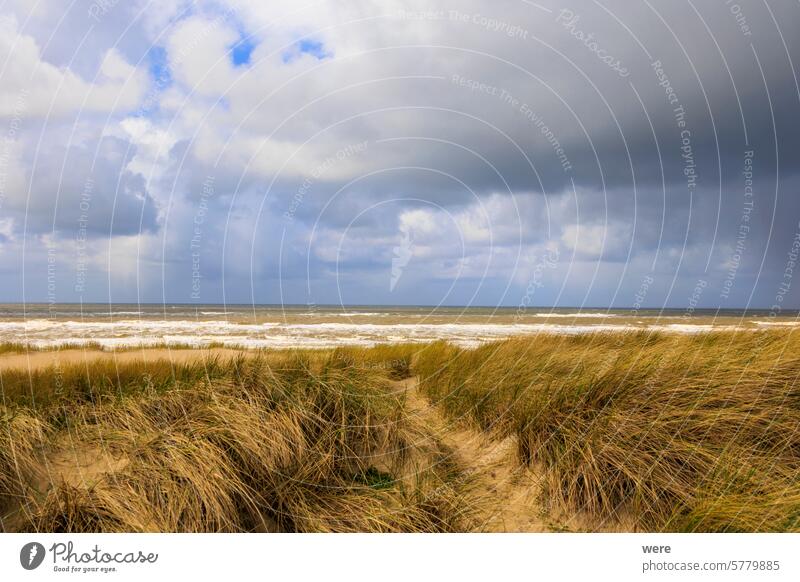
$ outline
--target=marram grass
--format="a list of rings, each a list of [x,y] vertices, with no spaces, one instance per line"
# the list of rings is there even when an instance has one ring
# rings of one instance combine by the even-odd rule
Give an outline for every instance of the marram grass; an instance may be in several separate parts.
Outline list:
[[[224,362],[214,359],[177,367],[165,361],[116,365],[110,360],[61,369],[60,392],[55,392],[49,371],[33,376],[27,393],[14,381],[0,416],[0,480],[5,530],[57,532],[116,531],[219,532],[254,531],[457,531],[469,528],[466,494],[447,484],[447,463],[439,462],[435,445],[422,445],[421,429],[405,411],[405,396],[380,368],[354,367],[328,355],[312,358],[287,354],[238,358]],[[373,483],[375,473],[385,476],[380,484]]]
[[[454,426],[453,435],[474,434],[488,442],[507,438],[517,452],[512,473],[529,470],[536,478],[539,511],[553,529],[668,531],[800,531],[800,339],[787,330],[776,332],[719,333],[690,336],[645,333],[531,337],[464,349],[443,343],[289,352],[258,351],[230,359],[199,355],[195,361],[179,364],[165,360],[118,362],[108,355],[82,363],[30,370],[0,370],[0,524],[4,531],[79,532],[107,531],[228,532],[255,531],[350,532],[480,531],[485,527],[476,516],[496,513],[502,498],[480,491],[481,461],[457,456],[409,399],[408,384],[415,375],[432,411]]]
[[[439,342],[422,352],[416,364],[423,392],[453,419],[518,439],[518,462],[542,468],[548,504],[569,513],[581,512],[601,524],[632,515],[637,528],[646,531],[800,531],[800,337],[787,332],[765,333],[744,332],[684,336],[641,333],[571,337],[542,336],[487,345],[475,350],[462,350]]]

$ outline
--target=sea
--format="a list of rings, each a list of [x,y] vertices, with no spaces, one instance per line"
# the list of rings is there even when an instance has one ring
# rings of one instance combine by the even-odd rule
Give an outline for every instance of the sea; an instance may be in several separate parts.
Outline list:
[[[104,304],[0,304],[0,342],[20,343],[39,348],[52,348],[67,345],[97,344],[107,349],[167,345],[189,347],[223,346],[239,348],[327,348],[345,345],[368,346],[383,343],[403,342],[420,343],[443,340],[467,347],[511,337],[544,334],[573,334],[645,330],[684,334],[717,331],[759,330],[800,326],[798,311],[776,313],[763,310],[715,310],[559,308],[295,305]]]

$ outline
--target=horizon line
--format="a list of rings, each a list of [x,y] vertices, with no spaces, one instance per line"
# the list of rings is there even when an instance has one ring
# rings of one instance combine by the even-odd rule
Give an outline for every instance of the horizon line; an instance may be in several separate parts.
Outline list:
[[[538,310],[573,310],[584,311],[589,310],[612,311],[684,311],[688,313],[703,311],[721,312],[728,311],[776,311],[771,307],[749,306],[725,307],[696,307],[691,309],[684,307],[652,306],[640,306],[635,308],[631,306],[614,307],[610,306],[546,306],[484,305],[444,305],[422,304],[364,304],[356,303],[348,304],[326,303],[242,303],[231,302],[221,303],[151,302],[147,301],[135,302],[126,301],[114,302],[74,302],[20,301],[0,301],[0,305],[43,306],[86,306],[109,305],[167,306],[202,307],[267,307],[300,308],[328,307],[341,308],[390,308],[471,309],[516,309],[525,311]],[[778,310],[775,315],[796,312],[800,314],[800,306]]]

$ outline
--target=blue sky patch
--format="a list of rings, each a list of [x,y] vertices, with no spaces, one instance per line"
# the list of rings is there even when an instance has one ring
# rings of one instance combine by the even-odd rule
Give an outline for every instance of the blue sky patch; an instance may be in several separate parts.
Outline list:
[[[308,54],[320,60],[331,57],[332,53],[328,52],[323,43],[313,39],[303,39],[296,43],[282,55],[283,62],[288,63],[293,61],[304,54]]]
[[[256,44],[252,41],[250,37],[242,37],[237,43],[232,46],[230,54],[233,65],[237,67],[240,66],[244,66],[250,64],[251,57],[252,53],[256,46]]]
[[[171,74],[167,60],[167,54],[164,47],[154,46],[147,52],[147,60],[149,64],[149,70],[158,90],[168,87],[172,82]]]

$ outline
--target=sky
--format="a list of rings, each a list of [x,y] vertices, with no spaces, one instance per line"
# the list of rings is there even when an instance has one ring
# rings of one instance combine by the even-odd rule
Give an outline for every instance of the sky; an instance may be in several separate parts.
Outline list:
[[[767,308],[776,313],[800,307],[800,157],[800,4],[796,1],[605,0],[560,2],[517,0],[182,1],[6,0],[0,4],[0,302],[132,302],[534,306],[644,308]]]

